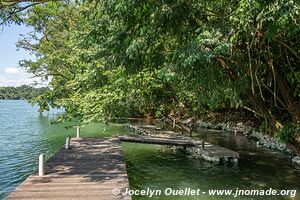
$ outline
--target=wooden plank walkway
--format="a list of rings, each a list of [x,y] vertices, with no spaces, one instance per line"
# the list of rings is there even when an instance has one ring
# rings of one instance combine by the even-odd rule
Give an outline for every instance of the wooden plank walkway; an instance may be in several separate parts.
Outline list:
[[[137,135],[135,136],[118,136],[118,137],[121,141],[137,143],[156,144],[162,145],[179,146],[188,147],[192,147],[196,146],[193,141],[182,137],[162,137],[144,136]]]
[[[131,200],[130,195],[113,195],[112,190],[117,187],[123,193],[129,186],[125,163],[123,157],[119,138],[108,138],[104,139],[98,138],[71,138],[71,149],[67,150],[63,148],[46,162],[46,175],[41,177],[35,173],[28,177],[16,190],[7,197],[8,200],[15,199],[82,199],[87,200],[91,199],[106,200]]]

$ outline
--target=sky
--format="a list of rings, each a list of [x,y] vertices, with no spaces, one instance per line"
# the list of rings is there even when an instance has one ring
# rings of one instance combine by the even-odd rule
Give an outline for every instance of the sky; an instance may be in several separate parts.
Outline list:
[[[37,79],[32,77],[33,75],[26,72],[23,68],[19,67],[19,61],[25,59],[33,59],[34,61],[34,56],[29,54],[29,52],[22,50],[17,50],[16,46],[16,42],[20,39],[20,34],[25,34],[33,30],[23,25],[12,25],[8,26],[0,27],[0,86],[19,86],[24,84],[29,85],[34,83]]]

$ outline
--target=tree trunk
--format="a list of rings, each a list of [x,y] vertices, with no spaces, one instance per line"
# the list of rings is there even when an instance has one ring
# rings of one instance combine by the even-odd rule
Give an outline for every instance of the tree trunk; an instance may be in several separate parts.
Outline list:
[[[247,90],[246,93],[246,95],[250,101],[253,107],[253,110],[259,114],[260,116],[261,117],[265,119],[272,130],[277,130],[282,127],[282,126],[276,118],[271,112],[260,97],[255,97],[257,96],[253,95],[252,90]],[[217,60],[221,67],[232,81],[237,81],[238,79],[236,72],[227,66],[223,58],[219,56],[215,57],[216,61]]]
[[[282,126],[276,118],[271,112],[260,97],[256,97],[249,89],[246,93],[247,96],[253,106],[254,111],[256,111],[260,116],[266,120],[268,125],[269,125],[272,130],[277,130],[282,127]]]
[[[288,82],[285,77],[285,75],[281,68],[276,65],[274,67],[273,62],[273,61],[271,58],[268,62],[268,64],[271,69],[273,68],[275,73],[275,78],[276,82],[281,94],[287,110],[291,117],[293,122],[299,124],[300,122],[300,101],[295,98],[294,95],[294,91],[293,89]]]

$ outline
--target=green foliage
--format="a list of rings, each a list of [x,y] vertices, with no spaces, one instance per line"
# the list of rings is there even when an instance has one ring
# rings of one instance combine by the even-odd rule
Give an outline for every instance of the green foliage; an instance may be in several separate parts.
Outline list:
[[[288,122],[290,123],[286,123],[276,134],[276,136],[280,141],[284,142],[289,143],[293,142],[294,138],[295,138],[296,134],[300,132],[300,126],[296,124],[292,123]]]
[[[265,134],[270,134],[271,135],[274,130],[273,131],[269,124],[265,121],[261,123],[259,127],[259,131]]]
[[[37,99],[42,109],[47,109],[49,105],[53,107],[64,107],[67,111],[64,119],[76,119],[86,122],[117,117],[140,116],[161,117],[172,113],[179,116],[190,115],[197,115],[219,109],[244,107],[252,111],[267,122],[269,127],[276,128],[277,121],[292,121],[298,124],[300,120],[299,103],[299,50],[300,45],[299,34],[299,3],[292,1],[264,1],[252,0],[230,1],[194,1],[157,1],[113,0],[100,2],[91,0],[87,1],[58,1],[37,5],[27,10],[24,19],[26,24],[33,27],[35,31],[18,42],[19,47],[30,51],[38,57],[36,61],[22,61],[21,65],[36,75],[45,79],[51,78],[51,90]]]
[[[24,85],[17,87],[0,87],[0,99],[11,99],[9,100],[25,99],[29,100],[31,99],[39,96],[43,94],[49,90],[49,88],[45,87],[39,88],[35,88],[30,86]]]
[[[23,22],[22,17],[20,12],[18,12],[22,7],[16,4],[15,5],[13,4],[6,3],[1,1],[0,4],[0,11],[1,9],[0,16],[0,25],[11,25],[9,24],[14,23],[18,25],[19,25]],[[16,14],[11,14],[14,13]]]

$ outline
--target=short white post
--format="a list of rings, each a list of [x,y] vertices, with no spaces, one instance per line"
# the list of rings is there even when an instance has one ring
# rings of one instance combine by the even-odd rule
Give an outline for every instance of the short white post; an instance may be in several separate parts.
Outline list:
[[[175,117],[173,120],[173,129],[175,129],[176,123]]]
[[[45,154],[40,154],[39,157],[39,170],[38,175],[40,176],[44,176],[45,174]]]
[[[65,145],[65,149],[70,149],[70,136],[67,136]]]
[[[80,127],[78,125],[77,130],[77,138],[81,137],[80,136]]]

